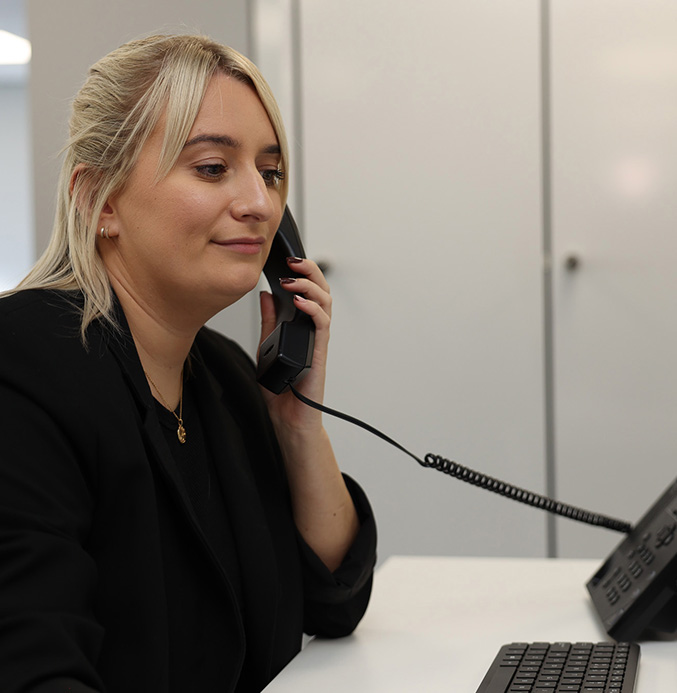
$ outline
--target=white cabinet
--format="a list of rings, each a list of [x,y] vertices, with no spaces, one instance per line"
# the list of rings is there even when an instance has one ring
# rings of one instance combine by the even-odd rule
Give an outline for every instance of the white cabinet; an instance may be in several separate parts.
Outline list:
[[[570,0],[552,3],[551,32],[553,255],[554,282],[556,454],[559,495],[634,522],[677,473],[677,272],[677,4],[667,0]],[[600,556],[613,547],[618,537],[558,520],[558,541],[561,556]],[[578,269],[568,272],[564,262],[571,253],[581,257]]]
[[[340,3],[300,2],[302,144],[304,219],[309,254],[330,260],[334,313],[327,404],[368,420],[422,457],[428,450],[526,486],[543,489],[545,472],[543,426],[539,26],[538,2],[485,0],[461,3],[346,0]],[[381,557],[394,553],[544,555],[547,548],[543,515],[418,466],[412,459],[347,423],[327,420],[342,466],[365,486],[379,518]],[[268,74],[274,76],[280,68],[273,63]]]

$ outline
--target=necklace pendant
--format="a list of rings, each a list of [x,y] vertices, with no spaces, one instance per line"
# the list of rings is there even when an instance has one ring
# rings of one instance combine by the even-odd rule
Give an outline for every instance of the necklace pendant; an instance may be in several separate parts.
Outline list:
[[[179,421],[177,431],[177,436],[180,443],[183,444],[186,442],[186,432],[182,421],[180,419]]]

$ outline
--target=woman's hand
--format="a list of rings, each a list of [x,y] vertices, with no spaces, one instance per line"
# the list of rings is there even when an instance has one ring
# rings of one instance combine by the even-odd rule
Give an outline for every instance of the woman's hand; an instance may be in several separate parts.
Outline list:
[[[302,278],[286,277],[279,278],[282,288],[292,294],[295,306],[300,310],[310,316],[315,325],[315,336],[311,368],[294,387],[316,403],[323,401],[332,304],[329,286],[317,264],[311,260],[303,258],[289,258],[287,262],[290,269],[290,274],[301,274]],[[276,426],[296,431],[316,429],[321,426],[321,414],[299,401],[289,390],[281,395],[275,395],[263,389],[271,416]],[[261,314],[262,318],[261,343],[276,327],[276,317],[273,296],[265,291],[261,296]],[[283,430],[278,430],[278,435],[284,435]]]
[[[262,388],[284,458],[290,488],[295,524],[306,542],[332,572],[339,566],[359,530],[359,523],[353,503],[335,459],[329,438],[323,426],[321,413],[298,400],[291,391],[276,395]],[[332,305],[328,283],[316,263],[308,259],[290,258],[288,264],[293,273],[300,274],[300,278],[280,278],[283,288],[293,294],[296,307],[311,317],[316,327],[311,369],[299,383],[297,389],[308,398],[318,402],[323,400]],[[262,342],[277,326],[272,294],[261,293]]]

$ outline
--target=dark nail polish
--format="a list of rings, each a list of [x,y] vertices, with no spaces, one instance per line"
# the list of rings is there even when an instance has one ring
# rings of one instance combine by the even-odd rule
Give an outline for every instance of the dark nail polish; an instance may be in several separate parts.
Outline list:
[[[296,282],[296,278],[290,277],[284,277],[279,279],[280,284],[285,285],[292,284]]]
[[[287,262],[290,264],[297,264],[302,262],[303,258],[293,256],[287,258]]]

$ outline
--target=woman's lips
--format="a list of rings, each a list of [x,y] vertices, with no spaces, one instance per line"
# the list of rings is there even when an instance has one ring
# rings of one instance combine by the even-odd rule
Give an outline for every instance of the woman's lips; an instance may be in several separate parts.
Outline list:
[[[254,238],[248,237],[241,237],[238,238],[212,241],[216,244],[238,253],[254,255],[260,252],[265,242],[265,238],[259,237]]]

